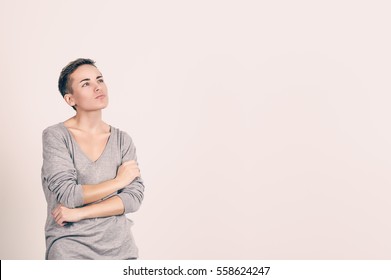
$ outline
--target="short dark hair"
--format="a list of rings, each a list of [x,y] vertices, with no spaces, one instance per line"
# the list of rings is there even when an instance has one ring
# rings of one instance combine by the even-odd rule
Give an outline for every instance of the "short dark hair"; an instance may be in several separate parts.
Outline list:
[[[64,97],[66,93],[72,93],[72,89],[69,84],[70,80],[70,75],[79,67],[83,65],[92,65],[96,68],[95,63],[96,62],[91,59],[85,58],[79,58],[73,61],[72,61],[65,66],[62,70],[58,81],[58,88],[62,96]],[[74,106],[72,107],[76,110]]]

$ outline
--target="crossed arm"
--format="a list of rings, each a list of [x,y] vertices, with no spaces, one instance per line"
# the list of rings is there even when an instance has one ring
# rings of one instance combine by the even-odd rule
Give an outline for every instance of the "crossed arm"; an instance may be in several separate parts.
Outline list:
[[[77,176],[73,161],[68,150],[61,133],[49,129],[43,132],[43,159],[42,176],[45,187],[54,195],[59,204],[52,211],[52,215],[57,224],[62,226],[69,222],[77,222],[84,219],[120,215],[136,211],[140,206],[143,199],[144,186],[140,174],[136,159],[136,154],[134,145],[130,137],[125,133],[121,134],[121,143],[122,165],[118,168],[117,173],[115,178],[98,184],[90,185],[83,185],[77,184]]]
[[[110,195],[119,190],[122,189],[129,184],[135,179],[141,175],[136,161],[132,160],[123,163],[119,168],[115,179],[105,181],[99,184],[91,185],[82,185],[83,201],[84,206],[77,208],[69,208],[61,204],[60,204],[52,211],[52,215],[58,225],[63,226],[68,222],[77,222],[84,219],[90,218],[105,217],[123,214],[126,209],[122,200],[119,196],[113,196],[104,200],[94,204],[90,204]]]

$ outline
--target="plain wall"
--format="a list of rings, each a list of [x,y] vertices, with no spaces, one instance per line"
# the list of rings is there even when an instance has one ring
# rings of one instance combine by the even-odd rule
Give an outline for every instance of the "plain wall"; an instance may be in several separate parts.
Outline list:
[[[0,130],[1,179],[0,196],[0,259],[44,259],[44,235],[46,204],[40,180],[42,157],[41,133],[43,129],[70,117],[75,113],[62,99],[57,89],[57,80],[62,67],[77,57],[89,57],[96,60],[109,88],[110,103],[103,115],[106,122],[128,132],[135,142],[146,190],[144,203],[138,212],[129,216],[135,223],[133,231],[142,259],[391,259],[390,189],[391,147],[390,112],[391,43],[390,30],[391,22],[389,1],[51,1],[22,1],[0,0]]]

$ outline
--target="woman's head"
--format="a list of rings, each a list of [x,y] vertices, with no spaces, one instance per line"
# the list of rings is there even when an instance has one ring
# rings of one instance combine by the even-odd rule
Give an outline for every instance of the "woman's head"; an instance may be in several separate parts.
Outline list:
[[[95,66],[95,61],[91,60],[92,59],[79,58],[67,64],[61,71],[58,83],[58,88],[62,96],[64,97],[64,95],[72,90],[69,85],[69,82],[70,76],[79,66],[84,65],[91,65]]]
[[[102,75],[97,68],[94,61],[90,59],[80,58],[69,63],[62,70],[59,78],[58,85],[59,90],[66,102],[76,110],[79,108],[85,110],[101,109],[107,106],[107,89],[104,83]]]

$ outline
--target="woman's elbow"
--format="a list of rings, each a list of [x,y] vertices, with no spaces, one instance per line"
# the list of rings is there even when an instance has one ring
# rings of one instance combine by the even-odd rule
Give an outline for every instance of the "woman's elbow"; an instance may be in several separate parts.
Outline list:
[[[141,206],[141,201],[137,201],[135,200],[133,201],[131,202],[133,203],[129,203],[128,207],[125,208],[125,214],[129,213],[133,213],[139,210]]]
[[[55,193],[56,198],[59,203],[68,208],[74,208],[79,207],[83,205],[83,195],[81,187],[81,185],[75,184],[72,185],[64,186],[55,189],[54,193]]]

